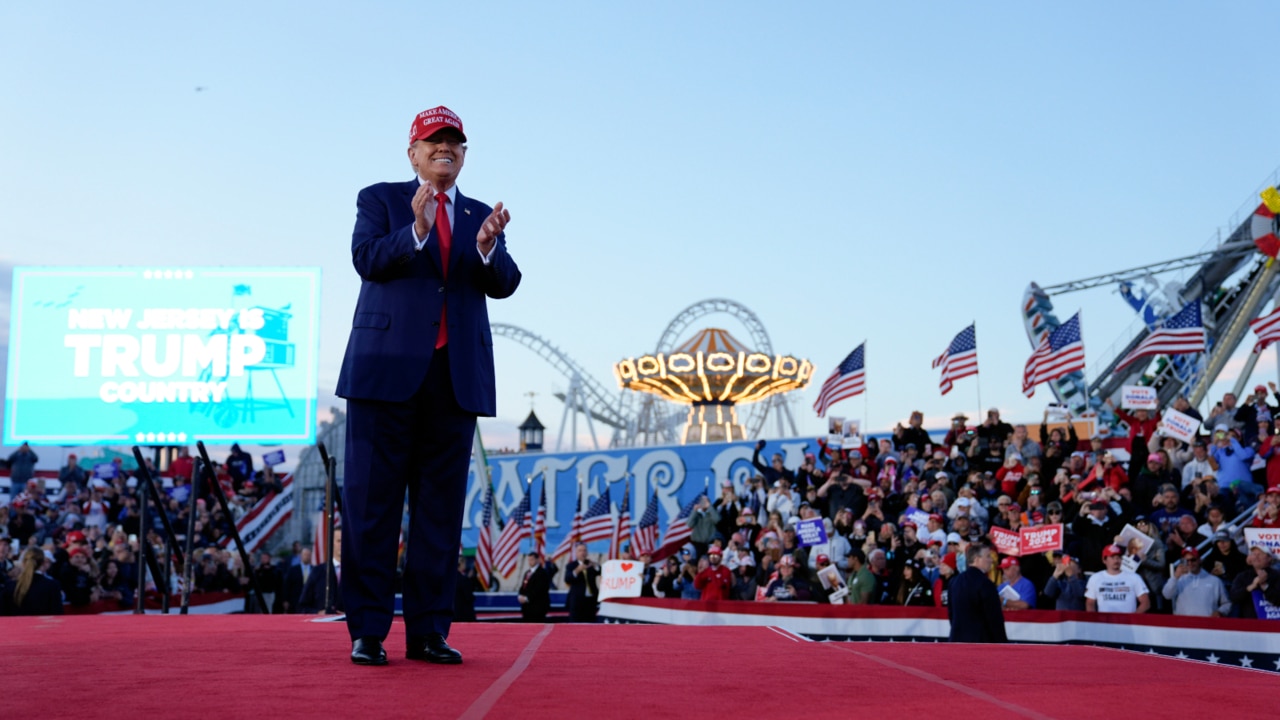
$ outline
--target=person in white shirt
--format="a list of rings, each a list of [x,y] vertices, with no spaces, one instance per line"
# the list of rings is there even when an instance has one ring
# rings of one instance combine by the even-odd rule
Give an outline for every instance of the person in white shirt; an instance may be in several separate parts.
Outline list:
[[[1120,546],[1112,544],[1103,549],[1102,556],[1106,570],[1093,574],[1088,581],[1085,594],[1086,610],[1092,612],[1145,613],[1150,609],[1149,591],[1145,583],[1138,574],[1121,570],[1121,566],[1124,550]]]

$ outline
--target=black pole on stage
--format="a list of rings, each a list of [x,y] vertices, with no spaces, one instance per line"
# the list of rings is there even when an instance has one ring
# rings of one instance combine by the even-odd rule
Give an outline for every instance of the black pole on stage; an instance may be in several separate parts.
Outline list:
[[[325,445],[317,442],[317,448],[320,453],[326,476],[324,521],[326,525],[326,554],[330,564],[334,561],[334,539],[333,535],[335,523],[333,509],[337,493],[336,484],[336,459],[330,456]],[[325,571],[325,596],[324,609],[325,613],[336,613],[336,608],[334,600],[337,588],[332,587],[333,577],[328,573],[326,564]]]
[[[138,483],[145,483],[148,490],[143,493],[152,495],[157,508],[162,527],[166,535],[165,544],[165,556],[159,564],[153,566],[156,570],[153,575],[161,595],[161,610],[164,615],[169,613],[170,568],[173,557],[178,554],[176,536],[159,491],[155,486],[149,469],[144,461],[139,447],[135,446],[131,449],[138,464]],[[189,564],[189,558],[183,560],[184,567]]]
[[[213,470],[213,465],[202,441],[197,441],[196,445],[202,462],[202,472],[208,484],[213,495],[229,521],[231,537],[235,544],[249,582],[250,593],[257,597],[258,606],[262,608],[268,608],[265,598],[257,585],[251,562],[235,523],[234,517],[219,483]]]
[[[137,589],[134,614],[144,614],[146,565],[147,543],[147,493],[141,487],[136,487],[139,513],[137,572]],[[140,485],[142,481],[139,477],[136,482]]]
[[[183,567],[184,577],[180,614],[185,615],[189,613],[189,603],[194,575],[193,539],[195,518],[199,494],[199,471],[193,471],[193,476],[189,478],[190,488],[188,526],[184,544],[185,556],[186,560]]]

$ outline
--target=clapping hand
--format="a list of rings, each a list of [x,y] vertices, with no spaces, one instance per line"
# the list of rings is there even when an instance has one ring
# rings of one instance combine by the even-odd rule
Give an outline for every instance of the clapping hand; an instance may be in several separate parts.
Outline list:
[[[498,236],[510,221],[510,213],[504,207],[502,202],[498,202],[491,213],[483,222],[477,236],[477,248],[483,254],[487,255],[492,249]]]

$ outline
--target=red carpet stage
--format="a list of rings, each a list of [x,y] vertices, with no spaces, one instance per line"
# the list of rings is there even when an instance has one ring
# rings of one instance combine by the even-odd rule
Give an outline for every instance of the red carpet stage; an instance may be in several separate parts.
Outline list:
[[[1170,712],[1182,717],[1273,717],[1279,681],[1274,674],[1096,647],[1029,645],[984,646],[919,643],[812,642],[781,629],[766,627],[688,627],[645,625],[573,625],[457,624],[450,640],[467,655],[463,666],[436,666],[406,660],[399,622],[388,644],[391,666],[371,669],[350,665],[345,625],[294,616],[145,616],[0,618],[0,657],[4,657],[5,718],[105,717],[228,718],[321,717],[721,717],[848,718],[852,714],[892,712],[903,717],[1138,717]]]

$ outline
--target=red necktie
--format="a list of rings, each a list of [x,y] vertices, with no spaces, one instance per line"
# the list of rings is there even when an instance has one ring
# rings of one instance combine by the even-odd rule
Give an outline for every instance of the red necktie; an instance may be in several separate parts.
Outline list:
[[[447,280],[447,274],[451,242],[451,232],[446,207],[448,197],[444,192],[436,193],[436,213],[435,222],[440,250],[442,279]],[[439,326],[439,330],[435,347],[438,349],[444,347],[448,341],[446,308],[442,303],[442,311]]]

